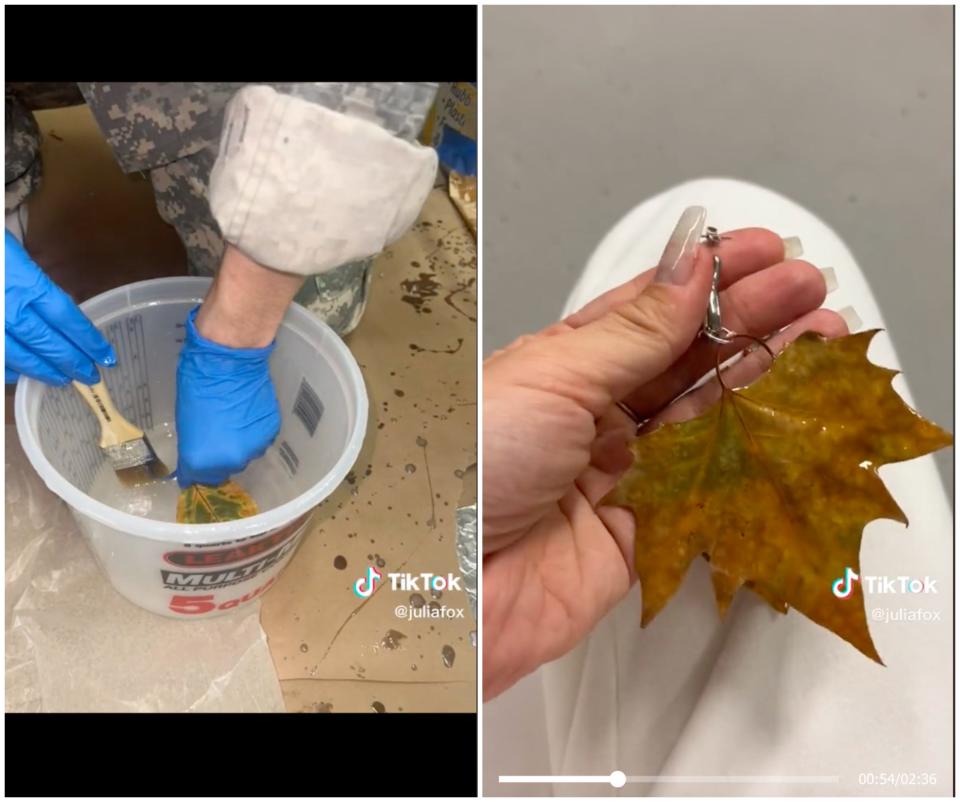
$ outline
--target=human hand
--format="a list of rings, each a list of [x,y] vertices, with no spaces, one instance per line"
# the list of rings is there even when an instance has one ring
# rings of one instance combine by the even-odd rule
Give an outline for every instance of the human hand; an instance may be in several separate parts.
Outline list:
[[[276,334],[289,304],[304,278],[277,271],[254,262],[229,243],[219,271],[202,306],[190,313],[186,325],[186,335],[177,370],[176,422],[178,441],[177,481],[183,488],[195,483],[217,485],[244,469],[250,461],[263,455],[278,433],[281,425],[280,410],[268,368]]]
[[[176,423],[178,442],[177,481],[182,488],[195,484],[218,485],[244,469],[250,461],[263,455],[280,431],[280,410],[269,371],[269,357],[275,347],[274,343],[262,348],[232,348],[207,340],[196,329],[197,308],[191,311],[185,325],[185,339],[177,370]]]
[[[21,244],[10,232],[5,231],[5,383],[15,383],[21,374],[52,385],[62,386],[74,380],[93,385],[101,380],[97,365],[110,367],[116,364],[116,357],[112,346],[81,311],[72,299],[49,278],[31,258]]]
[[[648,427],[699,415],[720,393],[715,379],[674,402],[715,366],[718,347],[697,336],[707,306],[714,253],[722,258],[721,305],[725,327],[761,338],[778,331],[767,343],[775,353],[806,330],[833,337],[847,333],[847,326],[837,313],[817,309],[827,293],[823,274],[807,262],[785,258],[784,240],[772,232],[756,228],[733,231],[716,247],[699,246],[704,210],[694,206],[683,214],[658,266],[599,297],[574,315],[491,356],[484,364],[483,434],[484,440],[484,695],[490,699],[539,666],[570,651],[627,592],[636,578],[633,563],[635,521],[629,510],[597,506],[633,461],[626,444],[635,432],[635,423],[616,404],[624,401]],[[770,365],[763,349],[740,360],[725,378],[726,384],[747,385]],[[743,340],[720,348],[721,361],[743,350]]]

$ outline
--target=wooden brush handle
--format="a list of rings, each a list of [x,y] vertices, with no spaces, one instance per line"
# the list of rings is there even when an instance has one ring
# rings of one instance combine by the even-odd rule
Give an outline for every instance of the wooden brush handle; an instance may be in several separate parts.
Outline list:
[[[100,423],[101,427],[101,434],[100,447],[105,448],[133,440],[142,439],[144,435],[143,431],[128,421],[119,413],[111,399],[105,382],[102,380],[95,385],[87,385],[77,381],[72,382],[77,391],[86,402]]]

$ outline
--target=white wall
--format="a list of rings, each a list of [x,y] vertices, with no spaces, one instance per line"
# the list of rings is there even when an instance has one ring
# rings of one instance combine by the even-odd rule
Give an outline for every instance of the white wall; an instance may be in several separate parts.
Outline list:
[[[845,238],[871,283],[921,413],[947,428],[952,428],[953,289],[952,7],[542,7],[484,8],[483,119],[483,199],[484,341],[487,354],[520,334],[552,323],[592,247],[618,218],[641,200],[678,182],[706,175],[728,175],[761,183],[807,206]],[[941,472],[952,486],[952,449],[936,455]]]

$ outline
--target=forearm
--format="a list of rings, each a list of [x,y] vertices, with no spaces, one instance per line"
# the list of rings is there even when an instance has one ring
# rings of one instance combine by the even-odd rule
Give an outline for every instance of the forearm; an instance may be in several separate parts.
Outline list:
[[[282,272],[258,264],[228,242],[219,271],[196,318],[197,331],[205,338],[217,343],[236,348],[262,348],[272,342],[288,307],[304,281],[304,276]]]

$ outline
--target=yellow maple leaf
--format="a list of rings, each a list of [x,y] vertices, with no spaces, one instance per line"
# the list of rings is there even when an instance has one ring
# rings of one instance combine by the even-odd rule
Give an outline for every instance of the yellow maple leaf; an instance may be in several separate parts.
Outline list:
[[[183,490],[178,499],[176,517],[177,523],[196,524],[222,522],[251,516],[258,514],[258,508],[251,496],[233,481],[228,481],[218,486],[193,485]]]
[[[746,389],[724,389],[719,402],[698,418],[662,426],[632,441],[633,465],[602,503],[628,507],[636,514],[635,564],[643,592],[642,626],[648,625],[675,593],[694,558],[702,554],[710,563],[715,596],[722,616],[739,587],[746,585],[782,613],[791,607],[843,638],[872,659],[881,662],[870,636],[859,583],[847,599],[833,595],[833,582],[851,568],[858,574],[862,530],[869,521],[886,517],[907,524],[907,518],[877,475],[880,466],[921,456],[953,443],[950,435],[909,408],[890,385],[896,371],[873,365],[865,355],[876,330],[829,340],[807,332],[778,355],[769,371]]]

